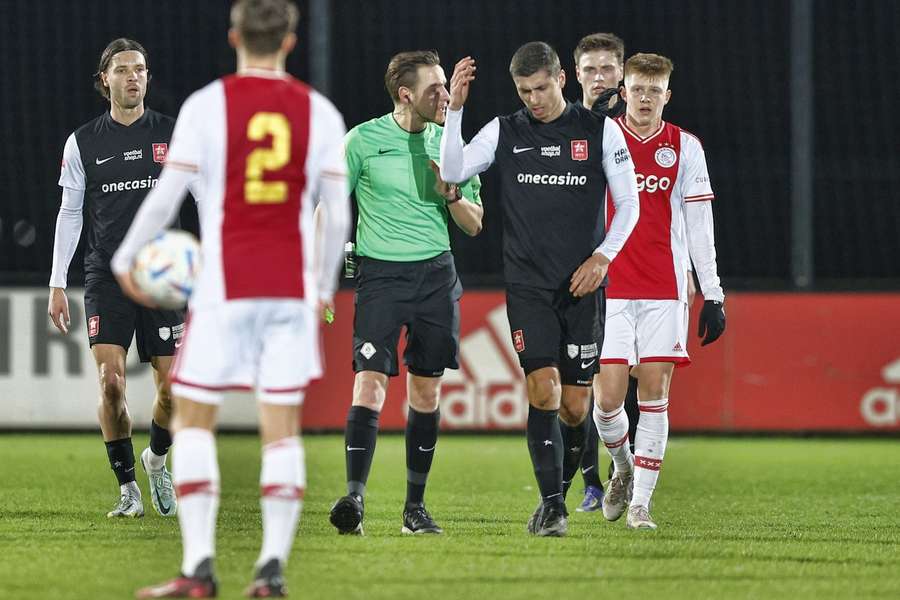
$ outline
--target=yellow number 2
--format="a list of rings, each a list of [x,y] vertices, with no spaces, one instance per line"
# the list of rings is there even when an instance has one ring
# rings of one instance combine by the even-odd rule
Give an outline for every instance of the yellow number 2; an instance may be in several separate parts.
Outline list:
[[[263,181],[264,171],[277,171],[289,163],[291,148],[291,131],[289,122],[283,113],[258,112],[249,119],[247,130],[247,138],[252,141],[261,141],[271,134],[272,138],[272,147],[254,149],[247,158],[246,167],[245,200],[251,204],[273,204],[286,202],[288,195],[288,184],[284,181]]]

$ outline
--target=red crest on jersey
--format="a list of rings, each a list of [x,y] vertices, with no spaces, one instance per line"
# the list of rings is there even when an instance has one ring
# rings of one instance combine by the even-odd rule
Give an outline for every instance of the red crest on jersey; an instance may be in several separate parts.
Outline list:
[[[167,155],[167,143],[153,143],[152,146],[153,161],[159,163],[164,163],[166,159]]]
[[[525,346],[524,335],[523,330],[519,329],[520,330],[515,330],[512,334],[514,347],[517,353],[521,353],[525,350]]]
[[[573,140],[570,142],[571,146],[571,159],[577,161],[586,161],[588,158],[588,141],[583,139],[581,140]]]

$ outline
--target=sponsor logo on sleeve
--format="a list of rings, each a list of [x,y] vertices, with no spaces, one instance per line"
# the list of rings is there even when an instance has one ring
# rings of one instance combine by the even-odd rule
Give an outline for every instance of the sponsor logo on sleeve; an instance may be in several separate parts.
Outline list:
[[[630,161],[630,155],[627,148],[621,148],[614,153],[614,159],[616,166]]]

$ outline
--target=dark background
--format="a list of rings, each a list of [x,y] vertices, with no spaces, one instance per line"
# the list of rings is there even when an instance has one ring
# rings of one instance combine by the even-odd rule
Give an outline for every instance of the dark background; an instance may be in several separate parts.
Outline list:
[[[791,184],[790,159],[790,2],[783,0],[743,1],[714,0],[602,2],[591,1],[475,0],[417,3],[382,0],[331,0],[330,96],[351,126],[391,110],[383,84],[384,68],[393,52],[429,47],[440,51],[448,77],[456,60],[468,53],[478,59],[478,77],[467,105],[464,133],[468,137],[495,115],[514,111],[520,106],[507,72],[509,58],[521,43],[542,38],[557,49],[569,78],[565,94],[572,100],[580,98],[571,54],[580,36],[597,31],[614,31],[626,41],[626,55],[648,50],[670,56],[677,67],[670,83],[673,96],[664,116],[703,139],[714,188],[719,270],[727,289],[790,289]],[[5,196],[0,203],[0,284],[47,284],[60,193],[57,182],[63,144],[72,130],[108,108],[90,80],[102,49],[115,36],[134,37],[149,50],[153,76],[147,106],[174,115],[189,92],[234,69],[234,57],[225,40],[229,2],[212,0],[100,1],[0,0],[0,182]],[[897,114],[900,12],[893,1],[814,1],[814,132],[814,261],[817,289],[900,289],[900,168],[897,146],[900,118]],[[489,171],[484,176],[485,230],[477,239],[453,233],[458,268],[467,286],[500,284],[501,206],[497,181]],[[289,71],[306,81],[310,78],[308,6],[303,1],[299,48],[289,57]],[[73,260],[70,282],[80,283],[81,251]]]

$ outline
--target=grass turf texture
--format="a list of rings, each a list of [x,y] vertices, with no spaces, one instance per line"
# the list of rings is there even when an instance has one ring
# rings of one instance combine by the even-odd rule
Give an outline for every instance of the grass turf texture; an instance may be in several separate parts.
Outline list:
[[[293,598],[567,598],[571,597],[750,598],[900,598],[900,451],[896,440],[837,440],[677,438],[670,443],[652,513],[661,528],[656,532],[629,531],[622,520],[608,524],[599,513],[575,513],[581,485],[577,479],[568,502],[571,512],[568,538],[537,539],[525,534],[525,525],[538,497],[522,437],[445,437],[440,440],[426,500],[445,536],[409,537],[400,534],[405,478],[403,439],[399,436],[380,437],[367,497],[366,538],[338,536],[328,522],[329,505],[344,492],[343,439],[336,436],[306,437],[309,479],[300,531],[286,575]],[[138,468],[147,516],[139,521],[106,519],[118,493],[99,435],[0,435],[2,483],[0,495],[0,598],[98,599],[131,597],[135,589],[176,575],[181,555],[177,519],[163,519],[153,512],[146,489],[146,477]],[[221,598],[237,598],[248,582],[261,539],[258,500],[259,443],[250,435],[219,436],[222,487],[217,564]],[[148,438],[137,435],[134,448],[138,455]]]

